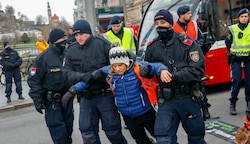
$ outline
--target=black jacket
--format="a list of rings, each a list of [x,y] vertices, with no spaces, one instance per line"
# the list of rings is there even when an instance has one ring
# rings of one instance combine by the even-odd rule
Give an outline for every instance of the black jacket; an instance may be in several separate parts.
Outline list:
[[[69,87],[68,83],[66,83],[66,81],[65,77],[62,72],[63,59],[64,55],[59,48],[57,48],[53,43],[49,48],[38,56],[35,60],[28,78],[27,82],[30,88],[29,94],[32,99],[36,102],[41,102],[46,98],[48,90],[49,91],[51,91],[55,93],[59,93],[63,94],[67,91]]]
[[[17,51],[11,48],[5,48],[0,54],[0,64],[3,66],[4,70],[9,71],[14,69],[19,68],[22,63],[22,58],[19,56]]]
[[[82,81],[82,77],[83,73],[89,72],[93,72],[93,71],[103,67],[110,64],[109,62],[109,58],[110,42],[109,42],[103,38],[97,37],[91,35],[89,39],[86,42],[84,46],[79,45],[78,41],[72,45],[68,50],[66,54],[66,56],[64,68],[64,73],[70,85],[72,85],[80,81]],[[90,91],[93,93],[97,93],[101,91],[102,89],[106,89],[109,87],[106,81],[100,82],[102,81],[92,81],[88,89]]]
[[[152,43],[148,45],[145,55],[145,61],[154,62],[160,62],[164,64],[169,67],[170,71],[174,74],[174,79],[179,82],[182,83],[188,83],[196,81],[200,81],[204,74],[204,70],[205,66],[204,61],[204,57],[203,53],[200,48],[195,41],[194,41],[189,37],[187,35],[181,34],[175,32],[170,40],[165,44],[159,39],[155,39]],[[175,66],[176,70],[173,69]]]

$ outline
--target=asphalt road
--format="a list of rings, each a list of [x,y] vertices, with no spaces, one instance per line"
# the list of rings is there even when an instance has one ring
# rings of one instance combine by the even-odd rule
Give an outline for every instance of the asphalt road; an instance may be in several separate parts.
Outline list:
[[[12,111],[4,112],[0,113],[0,144],[51,144],[52,142],[48,130],[44,121],[44,116],[36,112],[33,106],[30,106],[25,108],[19,109]],[[222,123],[224,127],[228,130],[234,126],[238,127],[243,124],[243,115],[245,114],[246,104],[244,97],[244,88],[241,89],[239,96],[239,100],[237,103],[237,109],[238,113],[235,117],[229,114],[229,104],[228,98],[230,94],[230,85],[220,86],[213,87],[208,89],[207,93],[209,101],[212,105],[210,109],[209,109],[212,117],[219,117],[219,119],[206,120],[206,123],[214,126],[214,128],[207,131],[205,138],[208,144],[228,144],[232,143],[232,139],[234,135],[235,130],[231,131],[232,135],[223,133],[223,131],[216,130],[216,126]],[[82,143],[82,139],[80,133],[78,129],[78,124],[79,106],[76,102],[74,106],[75,110],[75,115],[73,139],[73,144],[78,144]],[[178,132],[178,142],[181,144],[187,143],[187,136],[183,129],[181,123]],[[134,144],[134,141],[130,135],[128,130],[124,129],[123,128],[123,132],[128,141],[129,144]],[[4,97],[4,87],[0,85],[0,94],[1,92],[0,102],[3,106],[6,102],[6,99]],[[100,137],[103,144],[109,144],[109,142],[100,127]],[[28,94],[28,88],[26,82],[23,82],[24,96],[26,99],[25,101],[29,99]],[[15,103],[22,103],[22,101],[18,101],[14,89],[12,97]],[[218,134],[225,136],[219,138]],[[211,132],[217,133],[218,135],[211,134]]]

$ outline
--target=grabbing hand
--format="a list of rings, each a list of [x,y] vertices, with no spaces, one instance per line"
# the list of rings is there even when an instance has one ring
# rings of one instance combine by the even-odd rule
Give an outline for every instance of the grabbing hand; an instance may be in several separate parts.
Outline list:
[[[90,83],[92,80],[93,79],[92,72],[85,72],[87,73],[83,73],[81,76],[81,80],[86,83]]]
[[[43,114],[43,111],[41,110],[46,108],[44,104],[42,103],[35,103],[35,107],[38,113],[39,112],[41,114]]]
[[[94,75],[94,79],[97,81],[102,82],[106,82],[106,77],[107,77],[106,73],[101,70],[98,70]]]
[[[72,98],[73,99],[77,92],[75,86],[71,86],[69,90],[66,92],[62,98],[61,102],[63,107],[66,108],[70,99]]]
[[[148,66],[140,66],[140,75],[144,77],[148,77],[150,73],[151,69],[151,65],[146,65]]]
[[[169,71],[165,70],[162,70],[160,74],[160,77],[161,81],[167,83],[172,81],[172,75]]]

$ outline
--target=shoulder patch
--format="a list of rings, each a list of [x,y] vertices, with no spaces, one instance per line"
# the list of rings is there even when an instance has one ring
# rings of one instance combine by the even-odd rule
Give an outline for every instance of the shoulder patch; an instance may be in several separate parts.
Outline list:
[[[30,72],[31,76],[34,76],[36,73],[36,68],[34,67],[32,67]]]
[[[193,51],[189,52],[189,55],[192,61],[197,62],[198,62],[200,58],[199,57],[199,52],[197,51]]]
[[[193,40],[189,39],[190,38],[185,38],[183,41],[184,44],[190,46],[193,44]]]

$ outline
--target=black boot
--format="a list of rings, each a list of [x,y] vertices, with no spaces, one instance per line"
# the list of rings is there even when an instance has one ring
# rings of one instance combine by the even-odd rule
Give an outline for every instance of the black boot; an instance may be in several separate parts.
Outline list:
[[[24,100],[25,99],[21,94],[19,97],[19,100]]]
[[[11,102],[11,98],[9,97],[7,97],[7,103],[10,103]]]
[[[206,108],[204,109],[205,117],[206,119],[210,119],[210,114],[208,108]]]
[[[236,115],[237,113],[236,108],[236,104],[235,103],[231,103],[230,106],[230,114],[232,115]]]

